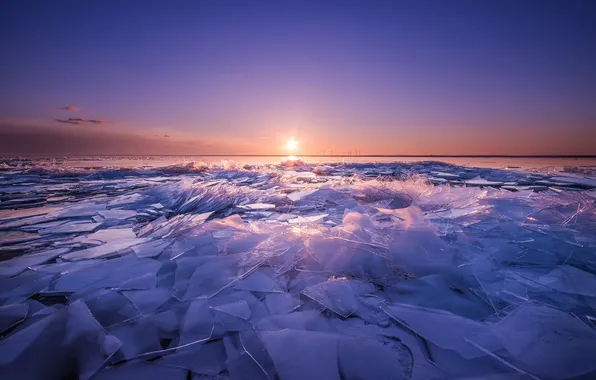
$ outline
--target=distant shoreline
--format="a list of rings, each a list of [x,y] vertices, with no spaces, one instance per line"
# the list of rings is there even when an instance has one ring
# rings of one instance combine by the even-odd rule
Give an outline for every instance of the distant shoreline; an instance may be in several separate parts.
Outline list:
[[[306,157],[310,158],[323,157],[354,158],[397,158],[401,157],[412,158],[560,158],[595,159],[596,155],[356,155],[339,155],[296,155],[297,158]],[[290,155],[265,155],[243,154],[194,154],[170,155],[166,154],[162,155],[156,154],[100,154],[78,155],[44,155],[24,154],[22,155],[16,155],[0,156],[0,158],[69,158],[82,157],[86,158],[91,157],[283,157],[287,157]]]

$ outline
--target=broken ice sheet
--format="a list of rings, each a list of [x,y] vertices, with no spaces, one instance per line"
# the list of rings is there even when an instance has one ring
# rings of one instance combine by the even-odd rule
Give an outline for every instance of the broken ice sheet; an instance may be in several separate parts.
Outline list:
[[[188,371],[182,369],[169,367],[147,362],[128,362],[117,366],[105,368],[95,375],[92,380],[116,380],[133,379],[156,380],[186,380],[188,377]]]
[[[24,303],[19,304],[15,304],[0,306],[0,334],[7,330],[18,323],[22,321],[27,316],[28,308],[29,310],[28,304]]]
[[[381,307],[385,312],[394,319],[425,339],[442,348],[455,351],[465,358],[471,359],[486,355],[465,340],[466,337],[479,334],[487,330],[487,326],[479,322],[456,315],[446,311],[441,310],[403,304],[388,304]]]
[[[484,333],[469,337],[470,341],[479,346],[498,355],[500,350],[504,349],[507,353],[501,355],[512,364],[533,375],[543,378],[565,379],[569,378],[592,377],[596,374],[596,364],[593,359],[596,348],[596,332],[581,321],[567,313],[542,305],[529,302],[522,305]]]
[[[29,242],[33,240],[37,240],[43,238],[36,233],[32,233],[20,231],[0,231],[0,246],[5,245],[20,243]]]
[[[250,318],[251,314],[250,310],[246,301],[244,300],[238,300],[240,301],[213,306],[212,309],[226,314],[246,320]]]
[[[7,300],[11,300],[11,303],[17,302],[25,299],[47,288],[51,283],[54,277],[53,275],[49,275],[32,271],[26,271],[13,277],[7,278],[0,278],[0,288],[2,291],[0,294],[0,302]]]
[[[353,378],[374,380],[379,379],[403,379],[408,378],[412,366],[403,366],[400,362],[401,351],[394,346],[384,344],[373,339],[356,338],[327,333],[295,330],[282,330],[278,331],[260,331],[259,335],[274,363],[276,371],[282,379],[330,379]]]
[[[268,316],[266,309],[262,303],[250,292],[228,289],[209,299],[209,304],[214,316],[216,327],[214,331],[214,336],[220,336],[231,331],[240,331],[252,328],[251,323],[264,317]]]
[[[108,229],[103,229],[87,235],[81,241],[82,244],[91,245],[99,245],[110,242],[121,240],[133,239],[137,237],[131,228],[110,228]]]
[[[119,348],[122,342],[106,333],[93,317],[83,302],[79,301],[59,310],[3,339],[0,343],[0,377],[8,379],[17,378],[37,379],[42,378],[63,378],[69,376],[75,376],[80,379],[90,379],[101,367]],[[35,365],[31,365],[32,360],[36,361]]]
[[[371,338],[353,337],[340,336],[339,340],[338,351],[339,365],[340,373],[348,378],[377,380],[375,379],[403,379],[410,378],[412,370],[412,356],[409,349],[403,344],[387,339],[379,340]]]
[[[149,238],[122,238],[97,246],[81,250],[75,251],[62,255],[63,259],[72,261],[76,260],[93,259],[101,258],[117,254],[121,251],[131,247],[135,245],[144,243],[149,241]]]
[[[172,244],[172,241],[164,240],[153,240],[132,246],[132,248],[138,258],[147,258],[159,256],[164,250]]]
[[[317,331],[333,331],[334,329],[328,319],[322,315],[319,310],[308,310],[304,311],[297,311],[286,314],[273,315],[260,321],[257,326],[257,330],[262,331],[271,331],[287,329]]]
[[[100,289],[100,290],[87,294],[84,298],[85,303],[95,318],[102,326],[107,327],[133,318],[139,316],[139,311],[134,306],[128,298],[117,292],[105,289]]]
[[[114,357],[114,361],[130,360],[142,354],[162,350],[160,343],[160,334],[159,330],[149,318],[138,318],[131,321],[116,325],[108,329],[110,334],[114,336],[122,342],[122,345]]]
[[[253,251],[258,244],[265,240],[268,236],[264,234],[238,233],[236,233],[228,242],[225,247],[226,254],[233,254],[244,253]]]
[[[133,210],[113,209],[110,209],[106,210],[101,210],[97,213],[107,220],[110,219],[124,220],[130,218],[137,216],[137,212]]]
[[[310,286],[302,291],[303,294],[316,301],[326,308],[344,317],[348,317],[352,314],[357,314],[361,306],[359,296],[372,292],[376,289],[373,284],[357,280],[335,279]]]
[[[178,276],[179,272],[176,273],[176,290],[186,289],[182,297],[183,301],[201,297],[211,297],[226,288],[232,286],[244,276],[250,274],[246,272],[242,275],[242,270],[239,268],[240,264],[238,255],[229,255],[227,256],[203,257],[197,258],[200,265],[194,264],[194,268],[184,268],[179,264],[179,268],[180,274],[191,272],[192,274],[188,280]],[[193,261],[184,261],[192,265]]]
[[[154,288],[156,289],[122,291],[121,294],[128,298],[135,308],[139,310],[142,314],[147,315],[153,312],[167,301],[171,296],[171,290],[164,288]]]
[[[54,285],[54,290],[66,292],[75,292],[80,291],[88,287],[96,289],[101,288],[115,287],[120,286],[122,282],[151,273],[156,274],[162,264],[155,260],[146,258],[138,259],[133,255],[125,256],[104,261],[99,263],[64,275],[57,280]]]
[[[568,265],[564,265],[554,269],[546,275],[542,276],[538,279],[538,283],[560,292],[581,295],[591,297],[595,297],[594,290],[596,287],[596,276],[590,273]]]
[[[269,294],[265,297],[265,303],[271,315],[286,314],[291,312],[297,309],[302,303],[298,298],[291,294],[287,293],[282,293],[280,294],[275,293]]]
[[[190,304],[182,323],[180,334],[180,345],[187,345],[205,342],[211,337],[214,327],[214,322],[213,315],[206,300],[193,300]]]
[[[423,276],[405,281],[400,281],[384,288],[385,299],[392,301],[431,308],[444,310],[470,319],[479,320],[483,319],[494,313],[495,311],[488,302],[477,296],[470,288],[472,281],[468,281],[453,273],[448,276],[444,274],[441,275],[437,274]],[[474,283],[478,287],[482,287],[478,283]]]
[[[277,207],[276,206],[275,204],[261,203],[251,203],[253,204],[248,204],[240,206],[241,208],[245,208],[251,210],[265,210],[273,208]]]
[[[227,358],[227,368],[230,378],[241,380],[267,380],[274,379],[273,366],[269,358],[266,356],[267,361],[264,363],[258,361],[261,357],[260,352],[251,352],[251,349],[245,346],[242,338],[246,334],[242,333],[224,337],[223,341]]]
[[[31,224],[31,222],[23,219],[49,214],[62,209],[59,207],[49,207],[45,207],[31,208],[12,211],[13,210],[0,210],[0,221],[5,222],[10,221],[14,221],[19,224],[12,225],[2,224],[3,227],[14,227],[22,225],[21,221],[27,224]],[[38,220],[44,220],[43,218]]]
[[[291,201],[296,202],[318,191],[318,189],[314,189],[310,190],[307,190],[303,191],[293,192],[287,195],[287,196]]]
[[[175,237],[184,234],[190,233],[195,230],[207,220],[214,212],[210,211],[205,213],[190,215],[186,215],[177,220],[173,218],[170,224],[171,230],[165,234],[160,236],[167,237]],[[158,237],[153,235],[151,236]]]
[[[27,254],[5,261],[0,262],[0,277],[9,277],[17,275],[28,268],[51,260],[71,250],[68,248],[56,249],[48,250],[36,253]]]
[[[220,339],[202,344],[198,344],[183,348],[178,348],[175,353],[167,355],[155,362],[161,365],[189,370],[197,374],[213,376],[223,372],[227,367],[226,362],[227,358],[224,344]]]
[[[90,201],[80,201],[82,202],[75,203],[66,207],[61,210],[54,213],[53,214],[60,218],[90,217],[95,216],[98,211],[105,210],[105,204],[97,203]]]
[[[294,218],[288,220],[289,224],[310,223],[319,223],[323,221],[325,217],[329,217],[329,214],[320,214],[316,215],[302,216],[299,215]]]
[[[140,355],[137,359],[160,359],[151,363],[125,363],[100,370],[102,376],[188,377],[275,378],[274,366],[253,328],[263,331],[295,330],[324,332],[338,337],[337,371],[344,377],[382,377],[387,358],[401,365],[404,356],[378,351],[378,346],[397,344],[373,336],[379,334],[402,338],[396,331],[426,342],[428,359],[416,340],[405,343],[430,368],[431,360],[451,377],[484,376],[514,368],[534,374],[527,362],[513,356],[498,339],[474,342],[484,334],[464,335],[472,344],[441,330],[475,330],[467,324],[480,324],[487,332],[520,305],[534,299],[573,313],[590,326],[594,325],[592,286],[595,239],[593,197],[576,183],[554,182],[546,175],[428,163],[340,163],[322,168],[302,162],[298,171],[284,175],[285,167],[241,167],[228,162],[223,167],[204,165],[196,175],[197,166],[165,169],[103,170],[83,180],[74,176],[56,177],[13,173],[0,176],[0,182],[35,183],[35,197],[24,197],[26,204],[46,197],[60,207],[0,212],[0,227],[7,239],[0,239],[0,322],[5,311],[8,326],[17,321],[0,343],[84,298],[102,323],[107,323],[123,344],[107,365]],[[325,292],[323,283],[344,278],[372,284],[372,291]],[[166,358],[215,344],[213,361],[207,352],[175,363],[181,367],[165,365]],[[44,350],[61,351],[62,340],[52,336]],[[352,341],[342,342],[344,336],[356,335],[366,352],[362,354]],[[73,233],[26,234],[61,227]],[[84,224],[100,225],[92,232],[74,232]],[[82,260],[64,261],[59,255],[89,255]],[[557,329],[562,337],[575,339],[573,329]],[[129,239],[135,243],[123,249],[109,245]],[[514,187],[518,192],[493,189],[496,183]],[[206,298],[206,308],[190,307],[202,297]],[[48,251],[63,247],[72,249],[56,256]],[[406,305],[387,313],[393,301]],[[358,194],[366,192],[374,202],[366,203]],[[557,188],[536,194],[537,186]],[[94,301],[86,297],[95,294],[108,294]],[[508,335],[518,338],[519,330],[510,329]],[[375,365],[359,366],[362,358]],[[389,176],[380,181],[364,178]],[[303,222],[313,217],[317,223]],[[317,171],[330,176],[315,176]]]
[[[82,261],[72,262],[63,262],[47,264],[43,264],[30,267],[31,270],[41,273],[52,274],[58,274],[62,275],[92,266],[101,263],[101,261],[87,260]]]
[[[255,271],[245,278],[239,281],[234,287],[235,289],[270,293],[270,292],[277,293],[283,292],[279,285],[277,281],[273,278],[275,274],[270,270],[266,270],[269,268],[264,268]]]
[[[479,177],[474,178],[469,180],[465,180],[464,183],[469,186],[499,186],[503,184],[503,182],[494,181],[490,181],[480,177]]]
[[[151,271],[136,277],[132,277],[129,279],[124,281],[113,289],[120,290],[137,290],[152,289],[157,286],[157,274]]]

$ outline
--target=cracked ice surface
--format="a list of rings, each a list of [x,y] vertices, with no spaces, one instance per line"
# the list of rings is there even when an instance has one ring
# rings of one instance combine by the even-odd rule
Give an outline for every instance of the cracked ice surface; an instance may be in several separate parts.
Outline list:
[[[596,377],[596,245],[595,170],[586,167],[552,171],[529,171],[465,167],[438,162],[251,165],[191,163],[162,167],[73,168],[48,161],[9,159],[0,162],[0,378],[53,379],[195,378],[200,379],[446,379],[458,378],[549,379],[587,379]]]

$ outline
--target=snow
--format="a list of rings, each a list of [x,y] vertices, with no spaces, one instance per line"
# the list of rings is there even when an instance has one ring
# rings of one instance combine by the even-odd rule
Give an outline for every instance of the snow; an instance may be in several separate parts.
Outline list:
[[[45,161],[5,159],[0,172],[0,378],[66,378],[95,379],[138,378],[320,379],[533,378],[556,379],[596,377],[593,355],[596,350],[596,237],[595,178],[589,174],[464,167],[439,162],[310,164],[297,160],[290,169],[283,164],[243,166],[231,161],[210,165],[199,163],[123,170],[56,167]]]

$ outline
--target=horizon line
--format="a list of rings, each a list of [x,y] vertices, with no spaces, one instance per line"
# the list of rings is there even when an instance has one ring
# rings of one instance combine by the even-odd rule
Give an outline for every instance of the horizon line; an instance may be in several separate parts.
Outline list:
[[[293,156],[297,158],[306,157],[328,157],[351,158],[359,157],[368,158],[382,157],[435,158],[528,158],[596,158],[596,155],[505,155],[499,154],[477,155],[440,155],[436,154],[420,155],[378,154],[354,155],[341,154],[327,155],[318,155],[314,154],[304,155],[272,154],[90,154],[58,155],[36,154],[24,154],[20,155],[14,155],[0,156],[2,158],[38,157],[39,158],[50,157],[54,158],[59,157],[112,157],[116,156],[123,157],[288,157]]]

